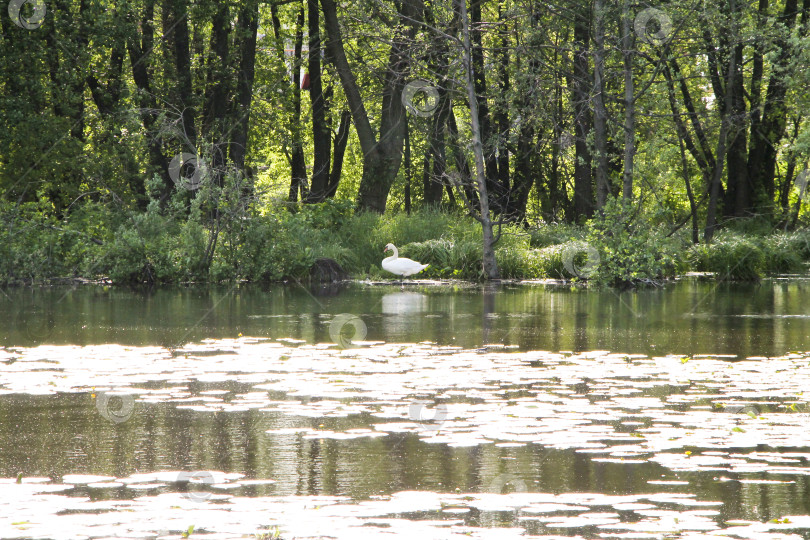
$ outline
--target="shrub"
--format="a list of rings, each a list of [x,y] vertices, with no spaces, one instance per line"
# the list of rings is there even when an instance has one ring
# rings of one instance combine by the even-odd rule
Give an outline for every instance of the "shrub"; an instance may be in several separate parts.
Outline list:
[[[589,272],[588,279],[598,283],[616,286],[627,286],[650,280],[674,276],[681,266],[676,255],[681,247],[674,241],[666,238],[661,231],[644,215],[634,215],[636,209],[624,205],[621,200],[610,198],[603,209],[603,213],[588,222],[587,242],[599,253],[599,261]],[[580,250],[579,257],[585,254]]]

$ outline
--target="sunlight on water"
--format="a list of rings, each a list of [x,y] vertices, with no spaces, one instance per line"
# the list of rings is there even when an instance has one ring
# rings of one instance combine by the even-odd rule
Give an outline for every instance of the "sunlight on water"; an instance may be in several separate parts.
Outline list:
[[[696,537],[705,533],[743,538],[773,537],[778,532],[808,534],[808,461],[810,457],[809,354],[739,360],[709,356],[653,356],[592,351],[578,354],[511,350],[502,346],[474,349],[419,343],[357,342],[351,348],[246,337],[203,341],[174,349],[114,345],[13,347],[0,350],[0,413],[5,420],[1,426],[0,536],[35,538],[118,537],[177,538],[193,524],[195,537],[234,538],[281,532],[282,538],[504,538],[593,536],[647,538]],[[759,501],[764,488],[768,505],[746,504],[749,498]]]

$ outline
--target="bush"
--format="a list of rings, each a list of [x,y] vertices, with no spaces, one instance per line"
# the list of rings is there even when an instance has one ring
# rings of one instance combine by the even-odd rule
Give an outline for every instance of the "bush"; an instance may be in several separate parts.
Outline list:
[[[603,209],[603,214],[594,218],[588,222],[587,242],[599,255],[598,264],[588,263],[593,266],[585,277],[592,281],[613,286],[626,286],[648,281],[674,276],[683,266],[679,264],[677,254],[682,248],[675,241],[664,237],[660,227],[655,226],[649,218],[643,215],[633,215],[637,209],[624,205],[620,199],[610,198]],[[581,249],[576,254],[581,257],[586,255]]]

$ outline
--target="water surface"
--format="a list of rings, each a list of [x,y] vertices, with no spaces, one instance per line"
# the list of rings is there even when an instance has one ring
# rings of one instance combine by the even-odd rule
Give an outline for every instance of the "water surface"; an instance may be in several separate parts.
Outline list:
[[[623,293],[571,290],[553,286],[354,286],[320,290],[303,287],[173,288],[138,291],[99,287],[6,290],[0,322],[6,330],[0,354],[0,538],[178,538],[193,525],[192,538],[253,538],[280,533],[281,538],[704,538],[810,538],[810,384],[810,288],[805,280],[778,281],[725,286],[689,281],[658,290]]]

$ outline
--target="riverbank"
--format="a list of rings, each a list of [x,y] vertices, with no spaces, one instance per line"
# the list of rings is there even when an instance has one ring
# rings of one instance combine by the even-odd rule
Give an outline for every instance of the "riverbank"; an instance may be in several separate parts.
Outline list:
[[[237,218],[207,216],[202,212],[174,212],[151,205],[144,213],[115,213],[89,202],[60,221],[34,204],[1,206],[0,215],[0,284],[39,284],[75,280],[116,284],[273,282],[310,279],[317,260],[336,260],[349,279],[376,280],[391,277],[380,268],[385,243],[397,244],[401,255],[431,265],[418,278],[481,281],[482,234],[478,222],[463,214],[432,209],[406,214],[355,214],[350,201],[332,201],[326,204],[278,207],[266,213],[242,214]],[[579,226],[567,224],[502,225],[495,252],[502,278],[509,280],[551,279],[622,287],[655,283],[691,272],[712,272],[717,280],[756,280],[769,275],[807,273],[810,257],[810,231],[805,227],[789,232],[778,232],[761,223],[755,227],[749,222],[720,230],[710,244],[693,244],[688,230],[674,230],[664,222],[638,216],[626,217],[620,208],[608,208],[606,215]]]

